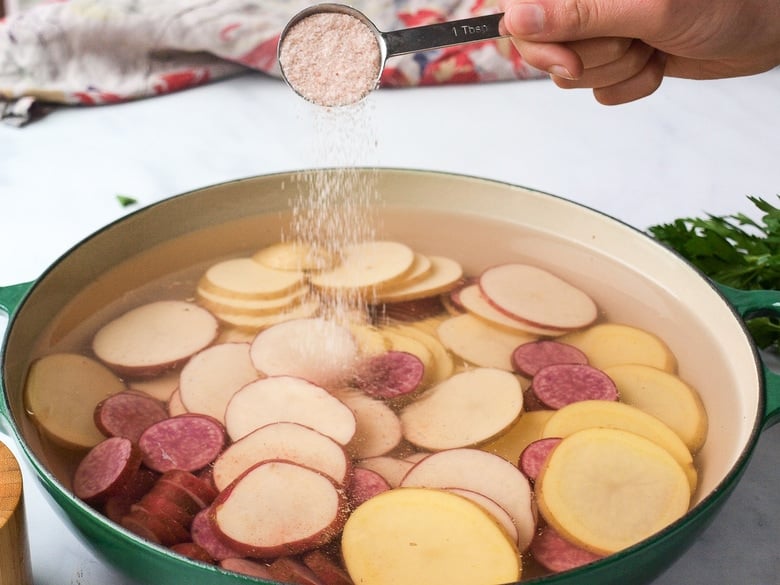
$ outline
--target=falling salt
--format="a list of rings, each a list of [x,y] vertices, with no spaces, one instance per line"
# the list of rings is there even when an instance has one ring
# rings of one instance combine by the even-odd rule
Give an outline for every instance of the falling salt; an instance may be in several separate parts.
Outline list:
[[[289,234],[285,234],[285,239],[302,242],[312,250],[312,258],[341,258],[348,247],[376,239],[377,225],[376,207],[379,201],[375,156],[377,149],[376,135],[371,116],[371,101],[363,101],[346,107],[325,108],[304,102],[305,114],[311,118],[311,135],[307,144],[311,150],[310,157],[323,172],[302,172],[297,176],[295,195],[291,198],[292,218]],[[320,298],[322,316],[344,323],[354,321],[354,316],[367,313],[370,291],[336,290]]]

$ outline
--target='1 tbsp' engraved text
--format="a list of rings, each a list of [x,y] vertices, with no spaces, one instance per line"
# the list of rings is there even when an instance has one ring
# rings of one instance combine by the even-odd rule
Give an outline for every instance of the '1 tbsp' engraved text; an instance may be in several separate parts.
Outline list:
[[[465,25],[453,26],[452,30],[455,37],[464,36],[468,36],[480,34],[484,34],[488,33],[488,25],[484,24],[482,25],[473,26],[469,25]]]

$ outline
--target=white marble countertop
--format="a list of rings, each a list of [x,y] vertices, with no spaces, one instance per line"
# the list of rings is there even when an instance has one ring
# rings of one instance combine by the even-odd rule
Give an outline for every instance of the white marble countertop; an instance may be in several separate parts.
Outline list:
[[[366,104],[364,129],[372,144],[348,164],[450,171],[505,181],[556,194],[597,209],[640,228],[688,215],[754,213],[746,194],[773,199],[780,191],[780,69],[752,78],[707,82],[668,80],[651,98],[615,108],[600,107],[587,92],[563,92],[547,80],[468,86],[377,91]],[[0,127],[0,287],[35,279],[66,250],[100,227],[139,207],[121,208],[115,195],[134,196],[141,206],[195,188],[242,177],[333,164],[318,155],[311,109],[279,81],[258,75],[248,75],[204,87],[124,105],[60,110],[23,129]],[[768,585],[778,582],[780,571],[780,431],[780,424],[765,432],[735,493],[693,547],[658,580],[655,585]],[[24,470],[35,585],[132,585],[129,581],[98,561],[69,531],[42,496],[35,479]],[[0,333],[7,322],[0,315]]]

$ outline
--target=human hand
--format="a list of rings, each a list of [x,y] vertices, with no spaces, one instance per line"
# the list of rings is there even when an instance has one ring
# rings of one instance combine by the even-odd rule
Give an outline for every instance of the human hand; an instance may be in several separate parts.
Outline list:
[[[659,87],[664,76],[698,79],[709,79],[758,74],[780,65],[780,0],[502,0],[505,15],[501,25],[525,60],[531,65],[549,73],[556,84],[564,88],[592,88],[597,101],[606,104],[620,104],[650,95]]]

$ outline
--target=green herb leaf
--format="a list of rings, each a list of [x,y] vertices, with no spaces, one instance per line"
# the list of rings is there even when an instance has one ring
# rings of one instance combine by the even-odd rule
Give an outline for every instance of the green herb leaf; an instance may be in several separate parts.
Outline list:
[[[116,197],[122,207],[127,207],[135,204],[138,202],[135,198],[125,195],[121,194],[117,194]]]
[[[747,197],[763,214],[759,220],[755,220],[741,213],[723,216],[708,215],[702,218],[680,218],[671,223],[652,226],[648,230],[651,235],[677,252],[715,281],[736,288],[746,290],[780,290],[780,209],[761,198],[751,196]],[[780,350],[780,320],[766,317],[747,320],[747,325],[758,346],[764,348],[772,346]]]

